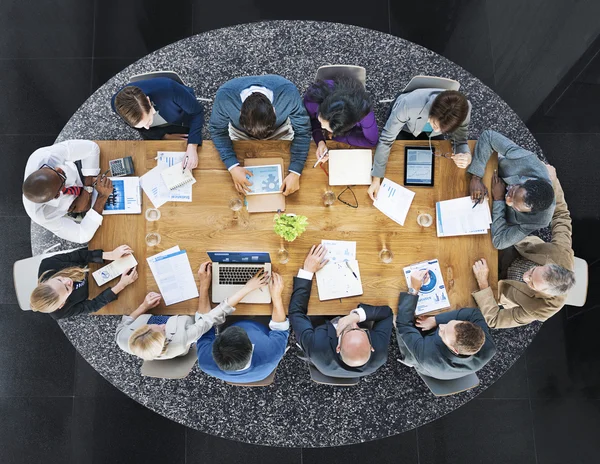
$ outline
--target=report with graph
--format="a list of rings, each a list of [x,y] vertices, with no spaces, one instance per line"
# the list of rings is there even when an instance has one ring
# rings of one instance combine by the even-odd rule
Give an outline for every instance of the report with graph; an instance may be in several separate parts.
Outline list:
[[[403,226],[408,212],[412,203],[415,193],[408,189],[386,178],[384,178],[374,203],[374,206],[391,219],[399,224]]]

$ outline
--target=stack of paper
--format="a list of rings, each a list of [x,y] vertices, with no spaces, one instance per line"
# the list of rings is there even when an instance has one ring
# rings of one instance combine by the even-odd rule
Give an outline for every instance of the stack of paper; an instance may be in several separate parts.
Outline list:
[[[442,237],[479,234],[486,234],[490,228],[492,220],[491,214],[488,202],[484,200],[483,202],[474,207],[474,203],[469,196],[440,202],[436,203],[437,228],[437,236]]]
[[[330,262],[341,262],[356,259],[356,241],[346,241],[326,240],[322,240],[321,243],[328,251],[326,257]]]
[[[182,163],[185,157],[185,152],[158,152],[157,161],[157,166],[140,178],[142,188],[155,207],[158,208],[168,201],[192,202],[192,186],[195,180],[173,189],[169,189],[163,178],[162,173],[169,168]],[[193,175],[188,170],[184,170],[190,174],[183,173],[182,177],[187,178]]]
[[[109,264],[99,269],[92,274],[97,285],[101,286],[113,279],[123,274],[127,270],[132,268],[137,265],[137,261],[132,254],[130,254],[111,262],[110,264]]]
[[[316,273],[319,298],[322,301],[360,295],[362,295],[363,291],[358,263],[356,260],[356,242],[349,241],[322,240],[321,244],[327,248],[328,252],[326,257],[329,261],[327,265]]]
[[[155,255],[147,258],[147,261],[164,300],[166,306],[183,301],[195,298],[199,296],[189,260],[185,250],[181,250],[176,246]]]
[[[448,296],[444,283],[442,273],[437,259],[433,260],[420,262],[404,268],[404,272],[407,284],[409,288],[411,287],[410,276],[412,272],[419,270],[427,270],[429,279],[422,286],[419,292],[419,297],[415,314],[418,315],[430,312],[448,308],[450,307]]]
[[[374,203],[374,206],[391,219],[399,224],[403,226],[408,212],[415,194],[415,193],[386,178],[384,178]]]

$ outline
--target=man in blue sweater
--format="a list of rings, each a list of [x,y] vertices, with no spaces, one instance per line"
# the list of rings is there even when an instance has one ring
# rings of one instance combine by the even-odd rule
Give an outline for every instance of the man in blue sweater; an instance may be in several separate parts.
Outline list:
[[[291,140],[291,160],[288,174],[283,181],[282,192],[286,196],[299,190],[299,179],[306,161],[310,143],[311,133],[310,121],[301,97],[294,84],[281,76],[272,75],[242,77],[230,80],[219,88],[216,94],[209,123],[210,132],[213,142],[232,177],[236,189],[241,193],[245,193],[253,183],[246,178],[252,174],[240,165],[232,145],[232,140]]]
[[[128,84],[117,92],[111,99],[111,108],[133,128],[139,131],[143,139],[158,140],[184,140],[188,142],[184,167],[194,170],[198,165],[197,147],[202,144],[202,130],[204,119],[204,109],[202,104],[197,100],[193,89],[169,78],[153,78]]]
[[[289,334],[289,325],[282,302],[283,280],[279,274],[273,272],[269,285],[273,306],[272,317],[268,328],[260,323],[248,320],[236,322],[216,336],[214,327],[200,338],[197,342],[198,364],[201,370],[207,374],[225,381],[233,383],[249,383],[263,380],[273,372],[285,353]],[[226,300],[231,306],[239,301],[250,291],[254,290],[253,284],[247,285],[246,293],[234,295]]]

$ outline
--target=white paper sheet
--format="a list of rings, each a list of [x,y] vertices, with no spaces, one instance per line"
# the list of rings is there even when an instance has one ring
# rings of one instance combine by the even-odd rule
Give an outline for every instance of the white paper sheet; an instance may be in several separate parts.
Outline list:
[[[161,171],[176,164],[180,163],[184,160],[186,153],[184,152],[157,152],[157,166]],[[186,185],[169,191],[169,201],[190,202],[192,201],[192,183]]]
[[[386,178],[384,178],[374,203],[374,206],[391,219],[399,224],[403,226],[408,212],[412,203],[415,193],[396,183]]]
[[[326,247],[328,251],[326,257],[330,262],[341,262],[356,259],[356,241],[321,240],[321,244]]]
[[[447,291],[443,280],[443,276],[439,265],[439,261],[436,258],[435,260],[425,261],[408,266],[403,269],[408,287],[411,287],[410,278],[411,272],[418,270],[427,270],[429,274],[429,281],[422,286],[419,293],[419,297],[415,314],[418,315],[438,310],[445,309],[450,307]]]
[[[344,149],[340,150],[329,150],[329,184],[333,186],[338,185],[370,185],[371,181],[372,157],[372,151],[369,149]]]
[[[143,175],[140,179],[142,188],[156,209],[160,207],[170,199],[170,192],[161,177],[161,169],[157,166]]]
[[[92,275],[98,286],[102,286],[111,280],[122,275],[126,270],[130,269],[138,264],[135,258],[132,254],[130,254],[111,262],[111,263],[95,271]]]
[[[316,273],[319,297],[320,301],[349,297],[363,294],[363,290],[360,275],[358,261],[354,260],[334,263],[330,262],[323,268]]]
[[[489,230],[491,221],[491,214],[488,201],[481,203],[474,207],[470,196],[438,202],[436,206],[437,237],[442,237],[463,235],[484,234]]]
[[[148,259],[151,270],[163,298],[167,306],[183,301],[195,298],[199,296],[189,260],[185,250],[179,250],[169,254],[161,253]]]
[[[107,200],[103,211],[103,215],[118,214],[140,214],[142,206],[142,198],[140,186],[140,177],[109,177],[113,185],[113,192]]]

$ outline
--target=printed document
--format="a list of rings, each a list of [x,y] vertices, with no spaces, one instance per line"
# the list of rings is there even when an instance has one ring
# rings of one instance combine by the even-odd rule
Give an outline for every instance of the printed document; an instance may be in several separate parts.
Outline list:
[[[95,271],[92,275],[98,286],[102,286],[111,280],[122,275],[126,271],[137,265],[137,262],[133,254],[130,254],[113,261],[107,265]]]
[[[408,287],[410,288],[411,284],[410,280],[410,276],[413,271],[424,270],[428,270],[428,278],[422,286],[419,292],[419,297],[416,310],[414,315],[419,315],[430,312],[448,308],[450,307],[447,291],[444,282],[438,259],[425,261],[408,266],[403,269]]]
[[[436,203],[437,229],[437,236],[442,237],[463,235],[486,234],[490,227],[492,220],[489,204],[486,200],[474,207],[474,203],[469,196],[459,198]]]
[[[386,178],[384,178],[374,203],[374,206],[391,219],[399,224],[403,226],[408,212],[412,203],[415,193],[396,183]]]
[[[321,240],[321,244],[327,248],[328,252],[325,258],[329,260],[329,262],[341,262],[356,259],[356,241]]]
[[[358,263],[355,259],[341,262],[331,262],[316,273],[318,291],[320,301],[362,295],[363,291]]]
[[[185,157],[185,152],[157,152],[157,166],[161,171],[180,163],[182,163]],[[187,185],[170,190],[169,197],[169,201],[190,202],[192,201],[192,183],[185,184]]]
[[[149,265],[164,301],[167,306],[183,301],[195,298],[199,296],[188,256],[185,250],[179,250],[179,247],[174,247],[151,257],[147,258]]]

